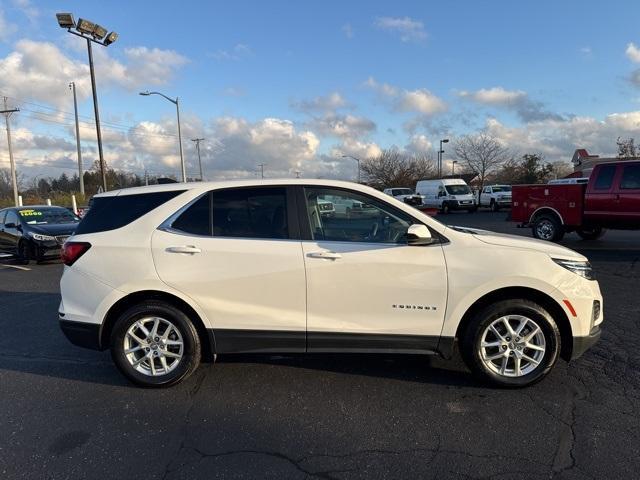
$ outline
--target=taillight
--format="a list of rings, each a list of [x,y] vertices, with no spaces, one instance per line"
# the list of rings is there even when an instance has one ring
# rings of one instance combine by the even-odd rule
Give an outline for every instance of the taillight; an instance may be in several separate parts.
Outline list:
[[[70,266],[78,260],[82,255],[88,251],[91,246],[91,244],[87,242],[78,242],[68,241],[63,244],[61,255],[61,259],[65,265]]]

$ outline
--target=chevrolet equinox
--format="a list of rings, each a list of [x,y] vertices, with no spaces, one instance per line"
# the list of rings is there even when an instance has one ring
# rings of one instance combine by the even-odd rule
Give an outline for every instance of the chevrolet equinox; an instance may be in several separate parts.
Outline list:
[[[449,359],[456,345],[469,369],[484,381],[507,387],[525,387],[543,378],[560,358],[575,359],[599,339],[603,297],[585,256],[551,243],[467,228],[446,226],[408,205],[371,188],[347,182],[320,180],[256,180],[235,182],[181,183],[125,189],[95,195],[91,208],[63,248],[64,273],[61,280],[60,326],[73,344],[101,350],[110,349],[116,367],[135,384],[147,387],[170,386],[188,377],[203,359],[214,359],[217,354],[248,352],[347,352],[436,354]],[[327,203],[359,205],[348,213],[326,208]]]

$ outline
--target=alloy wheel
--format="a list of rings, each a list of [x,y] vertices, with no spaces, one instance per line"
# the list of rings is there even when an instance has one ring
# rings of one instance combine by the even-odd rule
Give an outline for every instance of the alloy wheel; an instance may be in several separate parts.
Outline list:
[[[534,320],[522,315],[505,315],[493,321],[484,331],[480,340],[479,355],[486,368],[499,375],[507,377],[522,377],[534,371],[542,361],[546,351],[546,342],[544,334],[541,328]]]
[[[132,324],[127,331],[124,338],[124,354],[130,365],[137,371],[145,375],[152,376],[164,375],[174,370],[181,362],[184,352],[184,341],[182,335],[176,326],[170,321],[160,317],[145,317]]]

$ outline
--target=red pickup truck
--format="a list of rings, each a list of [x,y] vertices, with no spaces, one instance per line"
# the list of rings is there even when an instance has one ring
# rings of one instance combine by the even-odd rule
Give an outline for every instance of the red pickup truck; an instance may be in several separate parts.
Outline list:
[[[640,229],[640,161],[620,161],[599,164],[594,167],[587,184],[563,184],[521,185],[513,186],[511,219],[526,227],[531,227],[534,237],[545,240],[560,241],[565,233],[576,231],[582,238],[591,240],[599,238],[604,234],[605,228],[618,229]]]

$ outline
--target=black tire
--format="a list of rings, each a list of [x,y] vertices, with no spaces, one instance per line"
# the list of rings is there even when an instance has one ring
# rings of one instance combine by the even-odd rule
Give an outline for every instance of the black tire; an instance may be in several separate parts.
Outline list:
[[[29,265],[31,258],[31,249],[29,244],[25,240],[20,240],[17,247],[17,260],[19,264],[24,265]]]
[[[542,214],[535,217],[532,227],[532,232],[534,237],[541,240],[556,242],[560,241],[563,237],[565,233],[564,228],[556,215],[550,214]]]
[[[443,214],[447,214],[450,213],[450,207],[448,203],[449,202],[443,202],[441,207],[441,211]]]
[[[490,210],[493,212],[498,212],[500,208],[498,204],[497,203],[494,199],[492,199],[490,205]]]
[[[591,227],[580,228],[575,231],[583,240],[596,240],[600,238],[605,234],[606,231],[607,230],[599,226]]]
[[[497,302],[486,307],[474,316],[462,334],[460,341],[461,356],[472,373],[481,380],[500,387],[517,388],[529,386],[541,380],[551,371],[559,356],[561,348],[561,336],[557,325],[552,317],[541,305],[526,299],[512,299]],[[505,376],[490,369],[482,358],[481,344],[483,333],[494,321],[506,315],[520,315],[531,319],[539,326],[545,340],[545,349],[539,364],[526,374],[519,376]],[[532,353],[524,347],[526,352]],[[504,356],[512,358],[509,354]],[[509,360],[512,364],[515,360]]]
[[[135,384],[139,386],[152,388],[167,387],[174,385],[185,379],[195,371],[201,361],[201,342],[195,326],[185,313],[168,303],[153,300],[144,302],[128,309],[116,320],[110,340],[111,355],[115,364],[122,374]],[[179,332],[183,341],[183,354],[177,366],[169,372],[163,375],[153,376],[137,371],[128,360],[124,352],[124,344],[125,336],[129,328],[140,319],[151,316],[169,320]]]
[[[474,207],[467,209],[468,213],[473,213],[477,212],[478,208],[479,207],[475,206]]]

